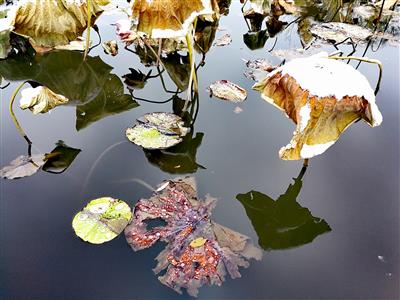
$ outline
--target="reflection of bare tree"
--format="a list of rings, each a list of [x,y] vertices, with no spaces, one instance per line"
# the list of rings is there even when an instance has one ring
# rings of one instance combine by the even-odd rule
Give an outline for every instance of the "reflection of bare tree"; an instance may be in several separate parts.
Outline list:
[[[301,170],[298,176],[294,180],[294,184],[290,184],[285,193],[281,195],[275,200],[261,192],[251,191],[245,194],[239,194],[235,197],[241,202],[245,209],[259,238],[259,245],[266,250],[274,250],[298,247],[311,242],[318,236],[332,230],[325,220],[315,217],[311,214],[310,210],[297,203],[297,199],[302,187],[302,180],[307,168],[305,165]]]

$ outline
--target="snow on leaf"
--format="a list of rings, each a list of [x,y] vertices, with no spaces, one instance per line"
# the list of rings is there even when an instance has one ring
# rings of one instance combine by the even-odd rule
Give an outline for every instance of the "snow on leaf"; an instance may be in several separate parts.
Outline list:
[[[206,284],[213,285],[221,285],[227,273],[233,278],[240,277],[239,268],[249,266],[248,258],[261,259],[261,251],[253,245],[248,237],[210,221],[211,212],[215,206],[216,200],[208,197],[204,200],[197,200],[196,186],[193,177],[175,180],[170,180],[163,183],[150,199],[141,199],[134,208],[134,216],[130,225],[126,226],[125,233],[128,242],[134,251],[150,247],[159,240],[168,243],[165,248],[155,259],[159,262],[153,272],[157,274],[165,270],[164,274],[159,277],[159,281],[180,293],[185,288],[191,296],[196,296],[200,287]],[[147,228],[146,221],[152,219],[161,219],[166,222],[165,226]]]
[[[90,201],[82,211],[76,214],[72,222],[72,226],[77,236],[83,240],[93,244],[99,244],[110,241],[119,235],[125,228],[131,219],[132,217],[132,212],[128,204],[120,200],[107,197],[103,197]]]
[[[234,83],[227,80],[219,80],[210,85],[209,90],[211,95],[223,100],[227,100],[235,103],[242,102],[247,98],[247,91]]]
[[[4,167],[0,170],[0,177],[7,179],[15,179],[30,176],[34,174],[42,167],[45,162],[45,155],[41,154],[29,156],[18,156],[15,160],[11,161],[9,165]]]
[[[153,113],[145,114],[142,118],[138,119],[136,124],[133,127],[126,130],[126,137],[132,142],[146,149],[166,149],[175,145],[181,142],[183,137],[189,132],[188,128],[184,126],[184,122],[180,117],[170,113],[158,112],[160,113]]]
[[[306,58],[295,59],[278,68],[252,87],[261,92],[262,98],[280,109],[297,124],[293,137],[290,143],[279,151],[280,158],[287,160],[295,160],[309,158],[324,152],[336,142],[342,132],[350,125],[361,118],[373,127],[381,124],[382,116],[376,105],[374,92],[365,76],[351,66],[342,62],[328,58],[326,52]]]
[[[65,97],[63,95],[57,94],[53,92],[48,88],[44,86],[40,86],[33,88],[27,88],[21,91],[20,108],[25,109],[29,108],[34,114],[45,113],[49,111],[59,105],[66,104],[69,100]]]

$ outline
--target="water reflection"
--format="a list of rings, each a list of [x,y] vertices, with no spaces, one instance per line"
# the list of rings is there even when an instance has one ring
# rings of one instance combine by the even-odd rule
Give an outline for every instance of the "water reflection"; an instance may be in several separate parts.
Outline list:
[[[320,218],[313,216],[308,208],[302,207],[296,200],[301,190],[303,177],[306,171],[306,167],[303,167],[298,176],[294,180],[294,184],[289,184],[285,193],[279,196],[276,201],[267,195],[257,191],[251,191],[245,194],[238,194],[236,197],[243,205],[250,220],[259,238],[259,245],[265,250],[270,250],[287,249],[301,246],[311,242],[318,236],[332,230],[326,221]]]
[[[113,68],[102,61],[100,57],[88,57],[84,62],[82,53],[71,51],[54,51],[50,53],[42,55],[28,55],[12,57],[6,60],[0,61],[0,73],[3,78],[12,81],[30,80],[35,81],[49,88],[54,92],[63,95],[69,99],[68,105],[76,105],[76,129],[80,130],[99,120],[111,115],[123,112],[138,106],[137,102],[132,99],[131,95],[125,94],[123,83],[117,75],[111,73]]]

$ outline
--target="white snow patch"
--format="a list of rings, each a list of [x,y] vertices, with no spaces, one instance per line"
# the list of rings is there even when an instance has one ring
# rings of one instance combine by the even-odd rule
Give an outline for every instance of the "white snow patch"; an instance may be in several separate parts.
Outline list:
[[[306,103],[299,111],[300,118],[299,122],[299,126],[300,132],[304,131],[311,117],[311,108],[309,103]]]
[[[300,152],[300,155],[302,159],[310,158],[323,153],[324,152],[335,143],[335,141],[331,141],[323,144],[319,144],[313,145],[304,144]]]

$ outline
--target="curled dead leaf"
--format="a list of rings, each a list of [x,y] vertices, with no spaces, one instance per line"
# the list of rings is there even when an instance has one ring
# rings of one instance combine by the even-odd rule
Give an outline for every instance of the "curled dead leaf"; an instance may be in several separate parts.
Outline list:
[[[332,146],[346,128],[357,120],[362,119],[373,127],[381,124],[382,116],[375,103],[375,95],[367,79],[350,65],[328,58],[326,53],[305,58],[294,59],[272,72],[265,78],[253,86],[254,89],[260,91],[262,98],[280,109],[297,124],[293,137],[290,143],[279,151],[280,158],[287,160],[307,159],[322,153]]]
[[[48,88],[44,86],[40,86],[33,88],[27,88],[21,91],[20,108],[25,109],[29,108],[34,114],[45,113],[49,111],[55,107],[67,103],[68,99],[62,95],[54,93]]]
[[[235,103],[242,102],[247,98],[247,91],[236,84],[227,80],[219,80],[210,85],[209,90],[211,95],[223,100],[227,100]]]

